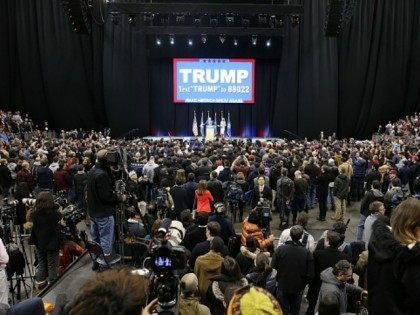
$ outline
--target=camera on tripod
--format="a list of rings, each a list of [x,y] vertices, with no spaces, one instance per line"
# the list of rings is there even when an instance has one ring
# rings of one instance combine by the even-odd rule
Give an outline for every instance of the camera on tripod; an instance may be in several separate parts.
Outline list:
[[[14,216],[16,210],[15,209],[19,202],[16,200],[9,200],[8,198],[4,198],[3,200],[3,204],[0,208],[0,212],[1,218],[6,219],[12,219]]]
[[[70,236],[76,236],[77,232],[76,227],[76,225],[80,222],[86,217],[86,213],[83,209],[79,209],[75,206],[73,205],[69,205],[61,211],[61,213],[63,217],[63,219],[66,224],[67,230],[70,234]]]
[[[153,290],[158,300],[158,306],[157,310],[158,314],[178,314],[179,309],[180,289],[180,281],[176,271],[185,269],[186,265],[186,254],[183,247],[171,247],[163,245],[154,249],[151,257],[152,267],[154,274],[154,285]]]
[[[258,214],[258,224],[262,230],[264,234],[269,235],[270,233],[270,226],[271,216],[270,205],[269,201],[263,198],[260,198],[259,202],[257,204],[256,211]]]

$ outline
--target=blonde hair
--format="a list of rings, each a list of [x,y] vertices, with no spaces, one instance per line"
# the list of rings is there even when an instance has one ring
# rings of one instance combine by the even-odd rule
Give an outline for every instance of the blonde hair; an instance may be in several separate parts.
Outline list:
[[[414,229],[420,225],[420,201],[415,198],[409,198],[398,205],[393,214],[391,218],[391,225],[393,234],[396,240],[403,244],[407,245],[417,241],[416,237],[414,234]]]
[[[201,195],[206,191],[207,187],[207,181],[205,180],[200,180],[198,184],[197,191],[198,195]]]

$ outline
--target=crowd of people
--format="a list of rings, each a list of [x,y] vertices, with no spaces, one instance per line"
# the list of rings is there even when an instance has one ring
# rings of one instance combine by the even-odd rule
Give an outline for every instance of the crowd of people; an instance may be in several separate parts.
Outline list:
[[[126,233],[141,239],[151,251],[160,245],[184,248],[188,263],[179,276],[181,280],[180,314],[282,314],[299,314],[306,285],[308,305],[307,314],[337,314],[356,311],[356,302],[368,295],[368,311],[373,314],[415,314],[420,307],[416,294],[420,288],[419,274],[420,256],[420,153],[416,138],[420,121],[417,113],[386,128],[372,140],[336,139],[332,136],[315,140],[238,140],[222,139],[204,143],[198,139],[184,140],[135,140],[113,139],[105,132],[76,130],[58,133],[54,136],[36,128],[29,118],[22,119],[20,113],[0,112],[2,123],[0,134],[0,186],[4,197],[11,195],[18,201],[16,217],[18,224],[27,227],[27,221],[31,221],[32,236],[39,263],[36,276],[36,284],[41,288],[57,279],[61,241],[57,227],[66,225],[54,202],[53,194],[63,194],[80,208],[86,208],[92,237],[103,249],[103,257],[95,261],[94,269],[116,264],[121,258],[115,247],[115,209],[118,204],[126,204]],[[150,288],[147,280],[124,269],[115,269],[99,273],[83,285],[79,293],[63,310],[71,314],[109,313],[116,314],[135,314],[151,312],[157,302],[146,303]],[[319,221],[325,221],[328,209],[335,211],[331,218],[335,223],[317,242],[308,231],[308,211],[315,211],[317,205]],[[360,217],[355,240],[346,240],[346,209],[349,204],[360,201]],[[116,194],[115,180],[126,177],[126,193]],[[35,205],[28,216],[22,198],[36,197]],[[0,269],[5,267],[7,253],[0,247]],[[282,231],[278,244],[274,244],[274,229]],[[243,224],[238,236],[233,225],[237,220]],[[273,216],[279,216],[279,226],[271,226]],[[353,268],[359,276],[358,286],[354,285]],[[140,211],[128,201],[134,199]]]

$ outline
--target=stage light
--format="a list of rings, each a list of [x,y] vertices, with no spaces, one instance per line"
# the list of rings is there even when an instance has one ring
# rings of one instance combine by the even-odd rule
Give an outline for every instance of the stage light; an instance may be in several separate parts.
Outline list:
[[[111,15],[111,21],[112,21],[114,25],[118,25],[119,23],[119,13],[117,12],[112,12]]]
[[[242,17],[242,18],[241,22],[242,26],[246,28],[250,26],[250,19],[247,17]]]
[[[196,27],[202,26],[201,25],[201,18],[199,17],[195,17],[193,22]]]
[[[160,38],[161,37],[156,37],[156,45],[160,46],[162,42]]]
[[[177,15],[176,18],[176,23],[181,24],[183,24],[185,21],[185,15],[181,14],[183,15]]]
[[[263,14],[259,14],[258,17],[258,23],[260,26],[263,25],[267,24],[267,15]]]
[[[234,38],[233,41],[234,46],[238,46],[238,39]]]
[[[174,35],[170,34],[169,37],[169,43],[172,45],[176,44],[175,43],[175,39]]]
[[[136,16],[134,15],[129,15],[128,22],[129,20],[129,24],[135,26],[136,22]]]
[[[211,27],[217,27],[218,25],[218,18],[216,17],[210,17],[209,23]]]
[[[191,46],[193,45],[193,41],[190,37],[190,39],[188,39],[188,45]]]
[[[226,40],[226,35],[222,34],[220,36],[219,34],[219,39],[222,44],[224,44],[224,43]]]
[[[234,15],[230,14],[228,16],[227,14],[225,18],[226,20],[226,25],[229,26],[233,26],[234,24]]]
[[[252,35],[251,40],[253,46],[256,46],[257,44],[257,35]]]
[[[271,40],[269,37],[266,41],[266,47],[270,47],[271,45]]]
[[[291,15],[290,18],[292,26],[296,26],[299,25],[300,21],[300,19],[299,15]]]
[[[205,34],[201,34],[201,41],[204,45],[207,41],[207,35]]]

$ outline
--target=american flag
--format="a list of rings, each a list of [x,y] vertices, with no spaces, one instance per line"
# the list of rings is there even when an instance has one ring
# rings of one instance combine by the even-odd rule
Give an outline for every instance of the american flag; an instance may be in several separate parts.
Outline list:
[[[196,115],[196,112],[194,111],[193,123],[192,128],[193,135],[196,137],[198,136],[198,127]]]
[[[228,113],[227,126],[226,133],[227,137],[231,137],[231,124],[230,117],[230,113]]]
[[[200,129],[200,134],[203,138],[204,136],[204,123],[203,118],[204,120],[203,115],[203,111],[201,114]]]

